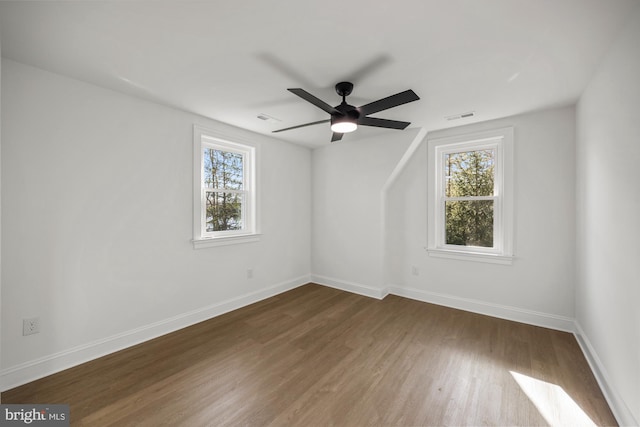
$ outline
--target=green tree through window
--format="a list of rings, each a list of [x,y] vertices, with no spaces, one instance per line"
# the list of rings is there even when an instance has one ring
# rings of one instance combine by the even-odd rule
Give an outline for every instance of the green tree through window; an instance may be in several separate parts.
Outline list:
[[[206,231],[211,232],[233,230],[241,230],[243,226],[244,184],[244,158],[242,154],[210,148],[204,148],[204,181],[206,201]]]
[[[236,141],[236,136],[229,139],[213,130],[207,129],[198,125],[193,125],[193,245],[195,249],[254,242],[259,241],[257,203],[256,167],[258,148],[247,140]]]
[[[444,153],[445,183],[445,243],[451,245],[493,247],[494,211],[494,184],[495,152],[491,149],[473,151]]]
[[[428,187],[427,248],[429,256],[509,265],[513,259],[513,220],[514,130],[512,126],[448,136],[431,138],[427,140],[427,152],[430,171],[428,175]]]

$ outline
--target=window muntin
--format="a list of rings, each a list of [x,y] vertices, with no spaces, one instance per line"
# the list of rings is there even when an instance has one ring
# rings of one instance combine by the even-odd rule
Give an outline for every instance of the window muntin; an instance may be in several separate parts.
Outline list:
[[[444,225],[444,236],[440,244],[446,247],[469,247],[494,249],[496,247],[494,237],[496,205],[498,201],[495,176],[496,170],[497,144],[484,144],[471,151],[467,146],[446,148],[442,147],[438,150],[441,154],[441,170],[443,187],[439,198],[441,221]]]
[[[457,258],[462,254],[464,259],[495,261],[496,257],[508,258],[509,264],[512,254],[513,131],[512,127],[468,135],[429,140],[428,147],[432,171],[430,175],[429,196],[429,225],[428,248],[430,255]],[[478,257],[470,259],[470,255]]]
[[[194,126],[194,246],[201,247],[203,241],[218,241],[218,244],[245,241],[247,236],[257,236],[256,222],[255,165],[255,147],[225,140],[202,128]]]
[[[244,229],[243,212],[246,206],[245,173],[245,153],[227,151],[208,144],[203,144],[203,184],[205,216],[204,233],[206,234],[227,231],[236,231]]]

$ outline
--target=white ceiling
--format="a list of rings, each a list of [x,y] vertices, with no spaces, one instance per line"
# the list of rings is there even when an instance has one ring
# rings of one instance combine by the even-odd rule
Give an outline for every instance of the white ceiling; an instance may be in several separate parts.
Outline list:
[[[166,104],[270,136],[272,130],[329,118],[326,113],[285,90],[297,86],[336,106],[340,101],[333,88],[338,81],[349,80],[355,84],[353,95],[347,101],[356,106],[411,88],[422,100],[378,113],[374,116],[411,122],[432,130],[575,102],[633,7],[638,7],[638,0],[402,0],[373,2],[365,0],[335,1],[274,0],[262,1],[237,0],[233,1],[39,2],[0,2],[0,38],[4,57],[136,96]],[[276,134],[278,138],[311,147],[327,145],[331,134],[328,123]],[[346,135],[342,141],[399,131],[362,127],[354,134]],[[475,118],[448,122],[444,117],[475,110]],[[261,112],[281,120],[272,124],[256,118]]]

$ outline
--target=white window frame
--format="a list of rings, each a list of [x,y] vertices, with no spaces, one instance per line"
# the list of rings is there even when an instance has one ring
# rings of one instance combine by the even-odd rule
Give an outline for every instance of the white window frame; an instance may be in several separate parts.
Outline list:
[[[235,138],[228,138],[213,131],[194,124],[193,150],[194,154],[193,165],[194,173],[193,192],[193,238],[192,242],[195,249],[232,244],[254,242],[259,240],[257,217],[256,166],[257,147],[243,142],[233,142],[228,139],[238,140]],[[242,208],[243,229],[239,230],[229,230],[213,232],[206,232],[206,191],[211,189],[206,188],[204,182],[204,158],[203,154],[206,147],[227,152],[237,153],[243,155],[243,190],[224,190],[231,192],[240,192],[245,195]]]
[[[430,168],[428,187],[428,208],[429,218],[427,250],[430,256],[503,264],[511,264],[513,260],[513,190],[514,186],[513,173],[513,127],[507,127],[493,130],[442,138],[428,139],[428,164]],[[445,196],[444,176],[445,172],[444,158],[445,154],[484,150],[491,149],[495,152],[494,169],[494,195],[485,197],[473,197],[474,200],[494,200],[494,227],[493,234],[494,244],[491,248],[472,246],[450,245],[445,242],[445,200],[450,199]]]

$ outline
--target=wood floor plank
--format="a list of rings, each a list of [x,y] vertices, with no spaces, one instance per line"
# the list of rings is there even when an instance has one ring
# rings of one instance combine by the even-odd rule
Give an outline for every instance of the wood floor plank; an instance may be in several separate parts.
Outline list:
[[[392,296],[380,301],[317,285],[310,284],[235,311],[2,393],[2,403],[69,403],[72,426],[189,426],[378,425],[383,426],[452,425],[528,425],[570,424],[617,425],[573,335]]]

